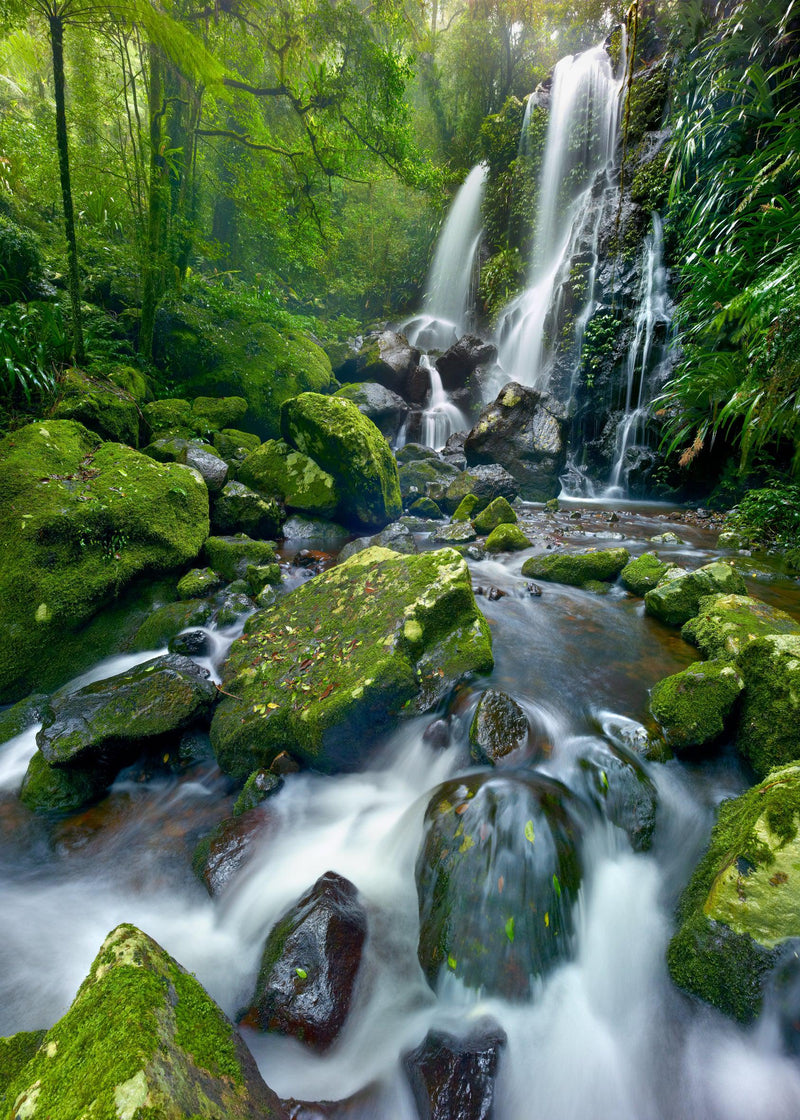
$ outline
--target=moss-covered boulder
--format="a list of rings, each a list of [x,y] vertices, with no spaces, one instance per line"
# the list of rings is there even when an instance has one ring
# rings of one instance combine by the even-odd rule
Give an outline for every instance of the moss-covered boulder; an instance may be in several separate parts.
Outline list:
[[[444,515],[436,502],[427,497],[421,497],[412,502],[409,508],[409,513],[414,516],[425,519],[434,520],[442,520]]]
[[[98,434],[102,439],[136,447],[139,439],[139,408],[133,397],[109,381],[94,377],[74,368],[66,370],[59,384],[59,396],[52,412],[53,417],[60,420],[75,420]]]
[[[359,384],[346,384],[334,394],[353,401],[362,413],[375,424],[390,443],[395,441],[409,413],[409,407],[405,400],[395,392],[376,382],[366,382]]]
[[[213,613],[213,605],[209,600],[192,599],[183,601],[167,603],[155,608],[143,621],[133,636],[129,646],[135,651],[156,650],[165,647],[172,638],[182,631],[190,627],[205,626],[210,620]]]
[[[427,457],[423,459],[407,461],[398,467],[398,474],[402,499],[406,508],[422,497],[430,497],[431,493],[441,495],[459,474],[457,468],[437,458]]]
[[[694,664],[685,670],[659,681],[652,689],[650,706],[652,714],[659,724],[669,745],[678,752],[712,743],[722,735],[730,724],[735,705],[744,687],[742,677],[731,662],[713,660]]]
[[[139,577],[182,567],[196,556],[208,534],[208,497],[205,485],[183,467],[159,463],[123,445],[103,442],[78,423],[54,420],[43,424],[31,424],[6,437],[0,444],[0,626],[4,638],[0,650],[0,701],[12,700],[38,687],[59,685],[76,671],[73,650],[87,621]]]
[[[464,675],[488,670],[493,664],[488,626],[475,604],[468,568],[452,549],[406,557],[381,548],[370,548],[316,577],[248,621],[244,636],[233,644],[223,677],[224,696],[212,723],[212,742],[222,769],[244,779],[257,766],[267,766],[287,745],[296,757],[321,770],[356,764],[376,732],[391,725],[400,715],[429,709]]]
[[[379,431],[350,400],[313,393],[305,393],[286,403],[282,410],[281,426],[284,439],[312,459],[333,478],[339,493],[338,520],[357,529],[379,530],[401,516],[402,508],[397,465],[386,441]]]
[[[47,1033],[39,1049],[8,1086],[5,1104],[12,1116],[35,1120],[73,1120],[77,1117],[106,1117],[118,1120],[142,1120],[146,1117],[172,1120],[285,1120],[287,1115],[275,1094],[265,1085],[240,1034],[195,979],[149,937],[131,925],[121,925],[107,937],[67,1013]]]
[[[631,559],[625,548],[614,548],[601,550],[563,550],[540,554],[527,559],[522,566],[522,575],[529,578],[538,578],[580,587],[593,582],[606,582],[614,580]]]
[[[0,745],[21,734],[29,727],[41,721],[41,715],[48,698],[47,694],[35,693],[0,713]]]
[[[480,500],[476,494],[468,493],[460,502],[452,514],[452,522],[465,522],[470,521],[475,510],[479,508]]]
[[[214,571],[210,568],[193,568],[180,579],[177,585],[177,591],[179,599],[183,600],[200,599],[206,597],[219,589],[223,584],[223,579]]]
[[[151,441],[170,436],[190,438],[197,433],[190,402],[182,398],[165,398],[144,404],[142,411],[145,422],[151,434]]]
[[[493,553],[511,551],[520,551],[531,547],[531,542],[516,524],[503,523],[494,528],[486,540],[485,545],[487,552]]]
[[[460,508],[463,499],[473,495],[477,500],[470,508],[473,517],[498,497],[505,497],[510,503],[519,494],[519,485],[507,470],[497,463],[471,467],[461,472],[447,488],[443,495],[435,491],[429,495],[447,512],[453,513]]]
[[[620,573],[620,581],[627,590],[641,597],[657,586],[673,565],[659,559],[655,553],[646,552],[627,563]]]
[[[238,817],[248,812],[279,792],[284,784],[284,778],[260,767],[249,776],[233,807],[232,816]]]
[[[212,439],[213,445],[220,457],[230,464],[239,465],[253,451],[261,444],[260,437],[254,434],[236,429],[224,429],[214,433]]]
[[[766,978],[781,955],[781,948],[800,936],[800,765],[795,764],[771,772],[766,780],[739,797],[722,803],[707,851],[697,867],[678,905],[679,927],[668,949],[668,965],[673,979],[682,988],[743,1022],[752,1019],[760,1010]]]
[[[264,497],[240,482],[228,482],[214,498],[211,509],[211,528],[215,534],[220,535],[242,532],[252,537],[262,539],[273,539],[279,537],[281,526],[285,519],[285,513],[274,499]]]
[[[7,1103],[6,1098],[6,1089],[33,1057],[43,1041],[46,1030],[20,1032],[10,1037],[0,1038],[0,1106]]]
[[[185,463],[185,457],[189,448],[197,446],[204,446],[200,441],[176,436],[167,436],[155,439],[142,449],[143,453],[158,462],[167,463]]]
[[[495,499],[479,513],[476,516],[473,522],[473,526],[479,535],[490,535],[500,524],[517,525],[517,516],[507,499],[501,496]]]
[[[191,411],[198,425],[213,431],[235,428],[244,419],[248,409],[248,403],[243,397],[235,396],[211,397],[201,396],[194,399],[191,403]]]
[[[38,749],[30,760],[20,791],[20,799],[27,808],[36,813],[58,816],[74,814],[97,799],[107,790],[110,779],[105,769],[89,765],[85,767],[73,766],[69,770],[52,766]]]
[[[707,596],[717,594],[747,594],[743,577],[725,562],[716,561],[691,572],[683,573],[664,579],[654,588],[645,594],[645,605],[647,613],[670,625],[681,626],[698,613],[701,600]]]
[[[203,558],[211,569],[230,581],[246,578],[248,566],[274,563],[276,557],[275,544],[270,541],[254,540],[245,534],[241,533],[229,536],[209,536],[203,546]]]
[[[682,637],[698,647],[704,657],[734,659],[755,639],[771,635],[790,634],[800,635],[800,625],[787,613],[746,595],[733,594],[707,597],[701,601],[698,614],[687,622],[682,629]]]
[[[737,662],[746,686],[737,732],[736,744],[739,751],[750,763],[757,774],[762,777],[773,767],[783,765],[800,757],[800,636],[788,634],[760,638],[748,644],[739,656]]]
[[[287,508],[322,517],[333,517],[339,503],[339,497],[333,477],[321,468],[308,456],[292,448],[284,440],[270,440],[261,445],[248,456],[238,469],[237,477],[240,482],[263,495],[279,498]]]

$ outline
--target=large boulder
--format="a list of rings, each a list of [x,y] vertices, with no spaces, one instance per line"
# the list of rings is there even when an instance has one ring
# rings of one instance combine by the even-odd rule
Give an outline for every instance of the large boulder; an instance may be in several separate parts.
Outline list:
[[[519,495],[519,485],[509,472],[497,463],[492,463],[468,468],[457,475],[442,494],[435,488],[429,488],[428,496],[432,497],[446,512],[453,513],[457,510],[466,496],[473,495],[477,500],[470,508],[470,516],[476,515],[498,497],[504,497],[510,502]]]
[[[759,638],[774,635],[787,634],[800,635],[800,625],[787,613],[746,595],[730,594],[709,597],[700,601],[699,613],[684,625],[681,632],[683,638],[697,646],[705,658],[737,659],[747,645]]]
[[[232,645],[223,680],[224,697],[215,714],[210,734],[221,768],[244,779],[257,766],[268,765],[287,745],[295,756],[324,771],[358,763],[377,731],[388,726],[402,714],[428,710],[463,676],[492,667],[491,642],[486,621],[476,606],[466,563],[451,549],[404,557],[383,548],[370,548],[310,580],[248,621],[245,634]]]
[[[263,495],[279,498],[288,509],[297,510],[313,516],[332,517],[340,500],[333,477],[321,468],[308,456],[292,448],[284,440],[269,440],[260,446],[247,457],[238,469],[237,476],[238,480]]]
[[[421,1120],[486,1120],[493,1115],[496,1077],[501,1050],[507,1042],[505,1033],[494,1020],[485,1018],[473,1024],[468,1037],[460,1038],[444,1031],[430,1030],[419,1046],[404,1056],[403,1061]]]
[[[687,669],[663,679],[653,687],[651,695],[651,712],[659,724],[669,745],[678,752],[710,744],[721,737],[730,724],[735,705],[744,687],[742,678],[734,665],[729,662],[713,660],[694,664]]]
[[[579,587],[598,582],[606,582],[614,580],[629,561],[629,554],[625,548],[615,548],[600,550],[561,550],[538,554],[526,560],[521,568],[523,576],[558,582]]]
[[[361,412],[376,425],[389,443],[394,443],[408,415],[409,407],[405,400],[395,392],[376,382],[347,384],[334,394],[354,402]]]
[[[88,620],[142,574],[151,575],[184,566],[197,555],[208,532],[208,493],[196,474],[181,466],[158,463],[128,447],[113,443],[98,444],[98,438],[77,422],[57,420],[25,426],[0,442],[0,617],[0,703],[34,690],[58,685],[75,673],[74,649]]]
[[[527,745],[529,730],[528,717],[518,703],[504,692],[489,688],[481,695],[469,729],[470,755],[475,762],[497,764],[509,756],[519,756]]]
[[[698,613],[702,599],[713,594],[734,595],[746,595],[746,587],[743,577],[728,564],[722,561],[716,561],[691,572],[679,572],[673,576],[669,574],[655,587],[644,595],[646,611],[661,621],[674,626],[681,626]]]
[[[327,1050],[336,1039],[347,1017],[352,1000],[367,932],[367,916],[353,883],[334,872],[326,872],[311,888],[273,927],[265,945],[253,1003],[254,1017],[262,1029],[294,1036],[321,1053]]]
[[[443,388],[448,392],[453,392],[463,387],[477,367],[494,363],[497,357],[497,347],[476,336],[467,334],[462,337],[438,358],[435,363],[441,379]]]
[[[411,346],[403,335],[387,330],[370,334],[361,349],[348,357],[344,363],[336,368],[335,373],[339,382],[376,382],[404,399],[408,399],[409,382],[418,366],[420,357],[419,350]]]
[[[561,488],[560,477],[566,465],[566,415],[563,406],[549,394],[511,382],[503,388],[494,402],[483,410],[477,423],[466,438],[464,449],[468,465],[499,463],[512,475],[519,485],[521,496],[527,500],[544,501],[557,497]]]
[[[737,798],[723,802],[708,847],[680,901],[678,911],[680,925],[668,948],[668,966],[677,985],[740,1020],[749,1021],[760,1012],[765,984],[770,972],[786,951],[796,956],[800,937],[800,765],[794,764],[771,772],[766,780]]]
[[[5,1102],[11,1116],[35,1120],[100,1116],[125,1120],[150,1116],[167,1120],[287,1120],[287,1114],[276,1095],[265,1085],[241,1035],[195,979],[153,940],[131,925],[121,925],[108,935],[67,1013],[47,1032],[40,1047],[7,1088]]]
[[[271,541],[254,540],[242,532],[231,536],[209,536],[203,544],[203,557],[210,568],[226,580],[232,581],[245,578],[249,567],[273,563],[276,557],[275,546]]]
[[[620,573],[620,580],[623,586],[632,593],[642,597],[649,591],[656,587],[674,565],[661,560],[655,553],[646,552],[632,559],[627,563]]]
[[[425,836],[416,867],[420,915],[419,961],[432,987],[441,971],[452,971],[464,986],[513,1000],[527,1000],[537,977],[544,976],[569,954],[574,904],[582,877],[577,845],[581,832],[579,803],[561,783],[539,774],[509,771],[503,774],[474,774],[446,782],[435,791],[425,816]]]
[[[762,637],[749,643],[738,657],[737,664],[745,682],[745,689],[737,732],[736,745],[741,754],[749,761],[757,775],[763,777],[772,767],[779,766],[800,758],[800,635],[787,634]]]
[[[354,403],[340,398],[307,393],[287,402],[282,409],[281,427],[285,440],[311,458],[334,479],[340,498],[338,519],[354,528],[377,531],[401,516],[402,507],[396,462],[385,439],[374,425],[362,414]]]
[[[59,396],[52,412],[54,419],[78,421],[104,439],[136,447],[139,439],[139,409],[136,401],[129,393],[119,388],[110,381],[91,376],[73,367],[65,372],[59,384]]]

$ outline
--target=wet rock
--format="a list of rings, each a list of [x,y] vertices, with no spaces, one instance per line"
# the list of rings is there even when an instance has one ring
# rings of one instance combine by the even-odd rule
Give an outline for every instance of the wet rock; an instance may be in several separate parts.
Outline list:
[[[651,846],[656,820],[658,801],[656,789],[641,762],[632,751],[618,745],[594,743],[581,752],[576,761],[573,773],[564,777],[568,786],[591,804],[611,823],[625,832],[634,851],[647,851]]]
[[[5,1097],[14,1115],[34,1120],[95,1115],[122,1118],[150,1114],[164,1120],[216,1120],[223,1115],[227,1120],[286,1119],[286,1114],[276,1095],[266,1086],[240,1034],[192,975],[187,972],[152,939],[131,925],[120,925],[106,938],[70,1009],[46,1034],[41,1046],[8,1086]]]
[[[415,1050],[404,1056],[403,1063],[410,1082],[421,1120],[487,1120],[493,1114],[495,1083],[501,1048],[506,1044],[506,1034],[493,1019],[484,1018],[476,1023],[466,1039],[441,1031],[429,1031],[424,1040]]]
[[[48,695],[35,693],[0,713],[0,745],[21,734],[29,727],[39,722],[48,699]]]
[[[407,381],[419,365],[420,351],[411,346],[403,335],[388,330],[371,334],[358,352],[350,357],[333,372],[340,382],[376,382],[400,396],[407,399]]]
[[[170,640],[168,647],[170,653],[182,655],[189,657],[206,657],[211,651],[211,641],[206,631],[201,629],[187,631],[178,635]]]
[[[404,505],[408,507],[420,497],[430,497],[446,492],[448,486],[457,478],[459,473],[455,467],[437,459],[426,458],[422,460],[405,462],[399,469],[398,473],[401,493]]]
[[[247,633],[233,645],[224,671],[223,688],[227,693],[217,710],[212,727],[212,739],[221,768],[243,778],[258,766],[266,766],[289,743],[294,756],[325,771],[357,763],[370,738],[404,714],[430,710],[463,675],[488,669],[492,663],[488,626],[476,606],[466,563],[450,549],[406,557],[382,548],[370,548],[309,581],[250,619]]]
[[[469,731],[470,755],[475,762],[497,764],[508,756],[516,753],[526,746],[529,732],[527,716],[518,703],[502,691],[490,689],[481,694]]]
[[[452,733],[449,720],[445,719],[437,719],[427,726],[423,734],[423,741],[435,749],[440,750],[445,750],[451,743]]]
[[[213,620],[218,628],[224,628],[232,625],[243,616],[251,613],[255,608],[255,603],[248,593],[244,591],[235,591],[229,590],[222,598],[213,615]]]
[[[252,565],[261,565],[274,563],[276,558],[275,545],[270,541],[255,540],[243,533],[234,535],[208,537],[203,547],[203,557],[210,568],[228,581],[245,578],[248,567]]]
[[[441,455],[434,449],[425,445],[409,442],[397,450],[395,457],[398,465],[398,468],[408,463],[417,461],[430,460],[437,462],[441,461]]]
[[[488,535],[501,524],[508,524],[515,525],[517,521],[517,515],[507,500],[500,496],[491,502],[481,512],[477,514],[473,522],[473,526],[479,535]]]
[[[790,615],[761,601],[745,595],[732,594],[708,597],[700,602],[699,613],[684,625],[681,632],[682,637],[698,647],[704,658],[736,659],[753,640],[771,635],[788,634],[800,635],[800,625]]]
[[[284,786],[284,778],[265,769],[261,768],[252,773],[248,778],[242,791],[236,801],[233,808],[233,816],[238,817],[256,807],[268,798],[273,796]]]
[[[620,573],[620,580],[623,586],[632,593],[642,597],[649,591],[656,587],[673,565],[659,559],[655,553],[646,552],[628,562]]]
[[[412,406],[423,406],[431,390],[431,377],[429,368],[419,365],[408,375],[405,386],[405,396]]]
[[[629,553],[623,548],[598,550],[564,550],[540,554],[529,558],[522,565],[522,576],[549,580],[573,586],[584,587],[593,581],[604,582],[614,580],[630,559]]]
[[[365,382],[365,383],[345,385],[333,395],[343,397],[355,403],[359,409],[381,432],[389,443],[394,443],[408,415],[409,407],[405,400],[395,392],[377,383]]]
[[[435,543],[456,544],[467,543],[477,539],[477,534],[469,522],[463,523],[454,523],[438,526],[434,530],[431,538]]]
[[[179,633],[191,627],[204,626],[212,618],[213,608],[209,600],[187,600],[182,602],[169,603],[151,612],[136,632],[130,646],[134,651],[157,650],[167,646],[169,641]]]
[[[278,499],[288,508],[311,516],[332,517],[338,505],[339,497],[333,477],[322,469],[307,455],[292,448],[282,440],[271,440],[264,443],[248,455],[237,471],[238,480],[264,496]]]
[[[524,1001],[529,997],[534,979],[547,973],[569,955],[573,920],[572,908],[582,877],[577,845],[581,834],[580,804],[561,783],[537,773],[478,773],[444,783],[433,794],[425,816],[425,836],[415,869],[420,909],[419,961],[432,987],[441,971],[452,970],[466,987],[482,991],[486,995]]]
[[[286,751],[282,751],[273,760],[270,767],[271,772],[281,777],[296,773],[300,771],[300,767],[296,760]]]
[[[102,795],[110,784],[111,777],[105,768],[92,765],[86,767],[74,766],[68,769],[56,768],[49,763],[38,749],[30,760],[20,791],[20,800],[31,812],[55,815],[68,815],[76,812]]]
[[[364,551],[372,546],[372,537],[364,536],[348,542],[341,550],[338,557],[340,564],[359,553]]]
[[[739,797],[722,802],[707,849],[681,898],[678,909],[679,927],[668,948],[667,961],[672,978],[680,987],[717,1007],[722,1012],[747,1023],[760,1012],[765,987],[771,970],[780,963],[782,951],[800,936],[800,836],[800,765],[794,764],[772,771],[767,779]]]
[[[679,537],[672,531],[666,531],[666,532],[656,535],[648,539],[650,543],[665,545],[679,545],[682,543]]]
[[[290,542],[306,542],[321,550],[334,552],[338,551],[350,536],[349,530],[334,522],[317,518],[308,518],[296,514],[288,518],[284,524],[282,532],[285,539]]]
[[[436,502],[426,497],[422,497],[415,500],[409,507],[409,513],[419,518],[434,520],[441,520],[444,515]]]
[[[464,387],[469,377],[479,366],[493,363],[497,357],[497,349],[494,345],[468,333],[461,338],[434,362],[440,375],[443,388],[449,393]]]
[[[701,599],[713,594],[746,594],[746,586],[742,576],[727,564],[717,560],[690,573],[684,573],[662,580],[657,587],[645,594],[645,606],[647,613],[670,625],[681,626],[698,613]]]
[[[357,530],[378,531],[401,515],[402,507],[396,462],[383,436],[350,400],[308,392],[285,403],[281,413],[282,434],[286,441],[309,456],[334,479],[340,498],[337,517],[344,523]]]
[[[466,456],[464,452],[464,444],[469,432],[455,432],[449,436],[441,453],[442,459],[452,464],[462,471],[466,469],[467,465]]]
[[[414,537],[407,527],[396,521],[370,539],[370,545],[386,548],[398,553],[410,555],[416,554],[418,550]]]
[[[187,600],[204,598],[219,589],[223,584],[223,579],[210,568],[193,568],[182,577],[176,586],[179,599]]]
[[[712,743],[721,737],[731,723],[736,704],[744,687],[742,678],[734,665],[726,661],[697,662],[685,670],[659,681],[652,689],[650,708],[670,747],[678,753]]]
[[[490,533],[485,543],[486,552],[493,553],[519,551],[530,548],[532,543],[516,524],[500,524]]]
[[[746,685],[736,736],[737,749],[749,762],[759,777],[764,777],[772,767],[783,765],[800,757],[800,740],[797,735],[800,724],[800,635],[786,634],[763,637],[749,643],[738,657],[737,664]]]
[[[520,495],[527,500],[546,501],[557,496],[561,489],[560,478],[566,464],[566,416],[563,406],[551,395],[511,382],[503,388],[494,403],[484,409],[477,423],[466,438],[464,448],[468,464],[500,463],[518,483]]]
[[[184,733],[180,738],[178,750],[179,761],[184,766],[193,766],[199,763],[209,762],[213,760],[213,752],[210,742],[210,738],[206,732],[192,729]]]
[[[209,450],[190,445],[185,450],[184,457],[179,461],[199,472],[203,479],[210,494],[218,494],[223,488],[228,479],[229,467],[224,460]]]
[[[268,586],[278,586],[281,582],[281,567],[276,563],[259,565],[249,565],[246,572],[246,579],[250,592],[257,597]]]
[[[272,823],[259,804],[240,813],[224,819],[213,831],[198,842],[192,857],[193,870],[203,883],[211,897],[219,897],[234,880],[250,859],[256,847],[272,829]]]
[[[367,916],[353,884],[335,872],[328,872],[279,920],[270,933],[265,946],[253,1004],[254,1015],[262,1029],[292,1035],[321,1053],[327,1050],[337,1038],[350,1009],[367,931]]]
[[[228,482],[213,502],[211,514],[211,525],[215,536],[242,532],[252,537],[266,539],[278,537],[285,516],[279,505],[273,499],[266,499],[240,482]]]
[[[461,473],[449,486],[441,499],[435,498],[445,511],[452,513],[458,508],[463,498],[471,494],[479,499],[472,511],[475,515],[497,497],[504,497],[510,502],[516,498],[519,491],[518,484],[504,468],[496,463],[471,467]]]

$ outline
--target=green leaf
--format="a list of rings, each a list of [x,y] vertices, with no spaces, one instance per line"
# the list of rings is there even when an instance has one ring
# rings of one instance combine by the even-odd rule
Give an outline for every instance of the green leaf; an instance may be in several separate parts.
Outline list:
[[[300,967],[296,967],[295,971],[298,977],[302,980],[306,980],[308,975],[306,970]]]
[[[525,825],[524,834],[526,839],[532,844],[534,843],[535,839],[534,825],[532,820],[528,820]]]
[[[505,933],[510,943],[514,943],[515,933],[515,920],[512,915],[505,923]]]
[[[561,896],[561,888],[559,880],[557,875],[553,874],[552,881],[555,892],[558,898]]]
[[[452,954],[448,954],[447,961],[447,965],[452,971],[456,971],[457,965],[456,958]]]

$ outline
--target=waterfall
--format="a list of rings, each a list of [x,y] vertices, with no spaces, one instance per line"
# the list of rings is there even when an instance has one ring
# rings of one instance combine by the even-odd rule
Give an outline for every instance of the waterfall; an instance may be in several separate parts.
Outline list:
[[[509,377],[525,385],[547,387],[555,340],[546,336],[557,326],[564,285],[569,278],[571,263],[578,252],[588,265],[580,311],[575,320],[577,342],[593,305],[598,238],[605,200],[616,189],[611,176],[617,139],[621,78],[616,78],[604,47],[598,46],[582,54],[563,58],[555,67],[549,120],[540,181],[534,244],[527,289],[505,309],[499,322],[500,362]]]
[[[422,312],[402,326],[411,344],[424,349],[447,349],[468,329],[474,270],[481,237],[481,208],[488,170],[485,164],[478,164],[472,169],[456,195],[439,238],[432,266],[427,280]]]
[[[637,301],[638,309],[634,325],[633,337],[628,353],[626,368],[626,391],[623,417],[617,427],[614,460],[605,497],[616,497],[624,494],[630,467],[630,451],[645,444],[648,409],[653,384],[662,382],[670,364],[669,342],[668,335],[672,317],[667,288],[667,274],[663,259],[663,227],[660,217],[654,212],[651,231],[645,243],[644,264]],[[658,327],[663,327],[663,337],[658,337]]]
[[[423,412],[422,424],[423,444],[438,450],[443,448],[448,438],[453,432],[467,430],[470,426],[468,420],[461,411],[449,398],[443,387],[439,371],[427,355],[423,355],[419,363],[429,371],[431,384],[430,395],[427,405]]]

